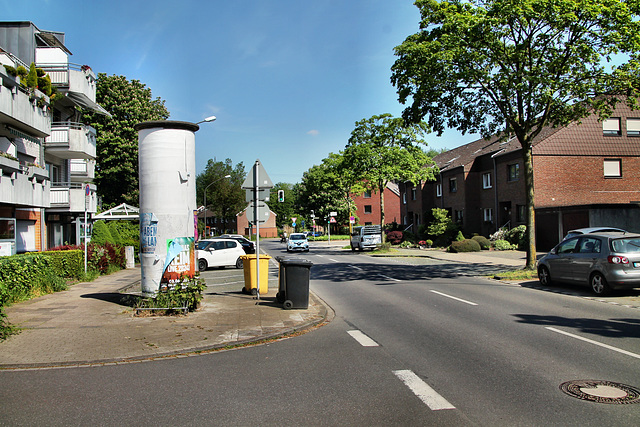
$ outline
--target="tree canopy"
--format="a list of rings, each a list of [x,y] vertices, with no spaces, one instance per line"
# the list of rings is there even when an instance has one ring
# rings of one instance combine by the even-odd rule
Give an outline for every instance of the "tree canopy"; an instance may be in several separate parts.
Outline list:
[[[421,145],[427,146],[422,136],[429,131],[426,123],[420,121],[416,123],[408,124],[401,118],[395,118],[389,114],[381,114],[356,122],[344,154],[345,162],[350,168],[353,174],[368,189],[378,192],[380,199],[381,216],[380,223],[384,227],[384,190],[390,181],[410,182],[417,184],[421,181],[431,180],[435,179],[434,174],[437,168],[430,157],[426,154]]]
[[[236,214],[242,211],[246,206],[245,195],[245,191],[241,189],[246,173],[242,161],[233,167],[231,159],[227,159],[223,162],[210,158],[204,171],[199,174],[196,178],[196,194],[199,207],[204,205],[204,195],[206,190],[206,207],[216,218],[222,218],[226,223],[230,223],[235,220]],[[230,175],[229,179],[224,177]]]
[[[134,128],[135,124],[146,121],[165,120],[170,116],[161,98],[152,99],[151,90],[138,80],[127,80],[125,76],[108,75],[99,72],[96,89],[96,102],[112,114],[111,118],[95,113],[85,113],[84,120],[97,130],[96,186],[104,206],[113,206],[123,202],[137,206],[139,202],[138,159],[138,135]]]
[[[397,88],[400,102],[408,105],[402,114],[405,120],[416,123],[424,119],[440,135],[447,126],[463,132],[481,133],[485,138],[496,134],[515,135],[522,147],[527,194],[529,245],[527,259],[527,267],[535,267],[535,238],[533,172],[531,157],[533,139],[547,126],[562,126],[582,118],[595,111],[604,118],[623,97],[633,106],[637,101],[638,54],[640,47],[639,1],[635,0],[478,0],[458,1],[416,0],[421,15],[420,30],[395,48],[397,59],[393,65],[391,81]]]

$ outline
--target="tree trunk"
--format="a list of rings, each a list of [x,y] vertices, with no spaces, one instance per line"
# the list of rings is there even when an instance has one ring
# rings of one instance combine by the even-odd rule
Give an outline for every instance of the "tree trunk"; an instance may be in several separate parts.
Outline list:
[[[536,253],[535,228],[535,215],[534,192],[534,173],[533,166],[532,147],[530,143],[521,141],[524,167],[525,188],[526,194],[527,239],[528,243],[527,248],[527,253],[525,269],[535,269],[537,260]]]

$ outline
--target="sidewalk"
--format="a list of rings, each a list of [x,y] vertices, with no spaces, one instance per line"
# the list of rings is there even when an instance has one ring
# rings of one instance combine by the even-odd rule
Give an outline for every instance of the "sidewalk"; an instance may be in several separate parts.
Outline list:
[[[0,343],[0,369],[32,368],[50,366],[69,366],[107,364],[147,360],[155,358],[194,354],[275,338],[312,327],[330,319],[334,313],[312,293],[308,309],[285,310],[274,300],[278,289],[277,280],[270,276],[269,292],[258,300],[240,292],[216,292],[216,287],[206,288],[201,310],[182,316],[135,317],[133,308],[126,304],[120,291],[140,282],[141,272],[138,267],[100,277],[92,282],[73,285],[66,291],[44,296],[6,308],[9,321],[24,330]]]

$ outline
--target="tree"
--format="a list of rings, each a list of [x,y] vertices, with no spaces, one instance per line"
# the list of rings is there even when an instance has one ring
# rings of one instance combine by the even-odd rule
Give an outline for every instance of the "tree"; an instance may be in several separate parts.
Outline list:
[[[214,216],[222,219],[226,223],[232,222],[235,218],[237,213],[241,212],[246,207],[245,192],[241,187],[246,174],[242,161],[233,167],[231,159],[226,159],[224,162],[213,159],[209,159],[205,170],[196,177],[196,192],[198,203],[198,207],[204,205],[204,195],[206,189],[206,207]],[[226,174],[231,176],[225,179]]]
[[[430,127],[440,135],[446,126],[463,132],[479,132],[485,137],[514,135],[522,146],[527,202],[527,229],[529,240],[527,251],[527,268],[536,268],[532,143],[544,128],[562,126],[581,119],[594,111],[604,118],[621,98],[611,94],[626,94],[629,104],[636,105],[637,87],[632,84],[640,64],[638,60],[640,25],[638,18],[639,3],[634,0],[480,0],[456,1],[416,0],[421,13],[420,31],[408,37],[395,51],[397,59],[392,67],[391,82],[396,86],[401,104],[410,103],[403,113],[404,120],[415,123],[425,118]],[[630,61],[619,66],[611,65],[612,55],[625,55]]]
[[[384,191],[389,181],[399,180],[404,182],[409,181],[415,184],[422,181],[435,179],[434,173],[436,168],[432,160],[418,144],[426,144],[422,138],[428,130],[427,125],[422,122],[407,125],[402,118],[395,118],[388,114],[381,114],[357,122],[344,153],[346,164],[350,165],[354,176],[358,177],[365,187],[379,192],[381,213],[380,222],[384,227]]]
[[[296,197],[293,188],[293,184],[280,182],[275,184],[273,188],[270,191],[270,199],[267,203],[270,209],[276,216],[276,226],[281,228],[290,223],[291,217],[295,216]],[[278,191],[280,190],[284,191],[284,202],[278,202]]]
[[[165,120],[170,116],[161,98],[152,99],[152,91],[138,80],[128,80],[123,76],[109,76],[99,72],[96,89],[96,101],[111,114],[111,118],[95,113],[85,113],[84,121],[94,127],[97,133],[96,175],[95,180],[98,192],[104,205],[113,206],[124,202],[137,206],[139,194],[138,167],[138,136],[134,128],[135,124],[146,121]]]

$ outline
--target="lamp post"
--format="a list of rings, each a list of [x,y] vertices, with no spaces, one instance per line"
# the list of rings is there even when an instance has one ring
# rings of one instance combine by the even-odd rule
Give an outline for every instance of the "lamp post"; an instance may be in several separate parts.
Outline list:
[[[207,201],[206,203],[207,195],[207,191],[210,186],[224,179],[230,178],[232,176],[228,174],[223,177],[215,180],[205,187],[204,194],[204,236],[206,239],[207,217]],[[213,119],[211,121],[216,119],[212,115]],[[207,121],[207,119],[204,120]]]
[[[196,125],[201,123],[208,122],[212,122],[216,120],[217,119],[216,116],[212,116],[208,117],[203,120],[196,123],[195,123]]]

